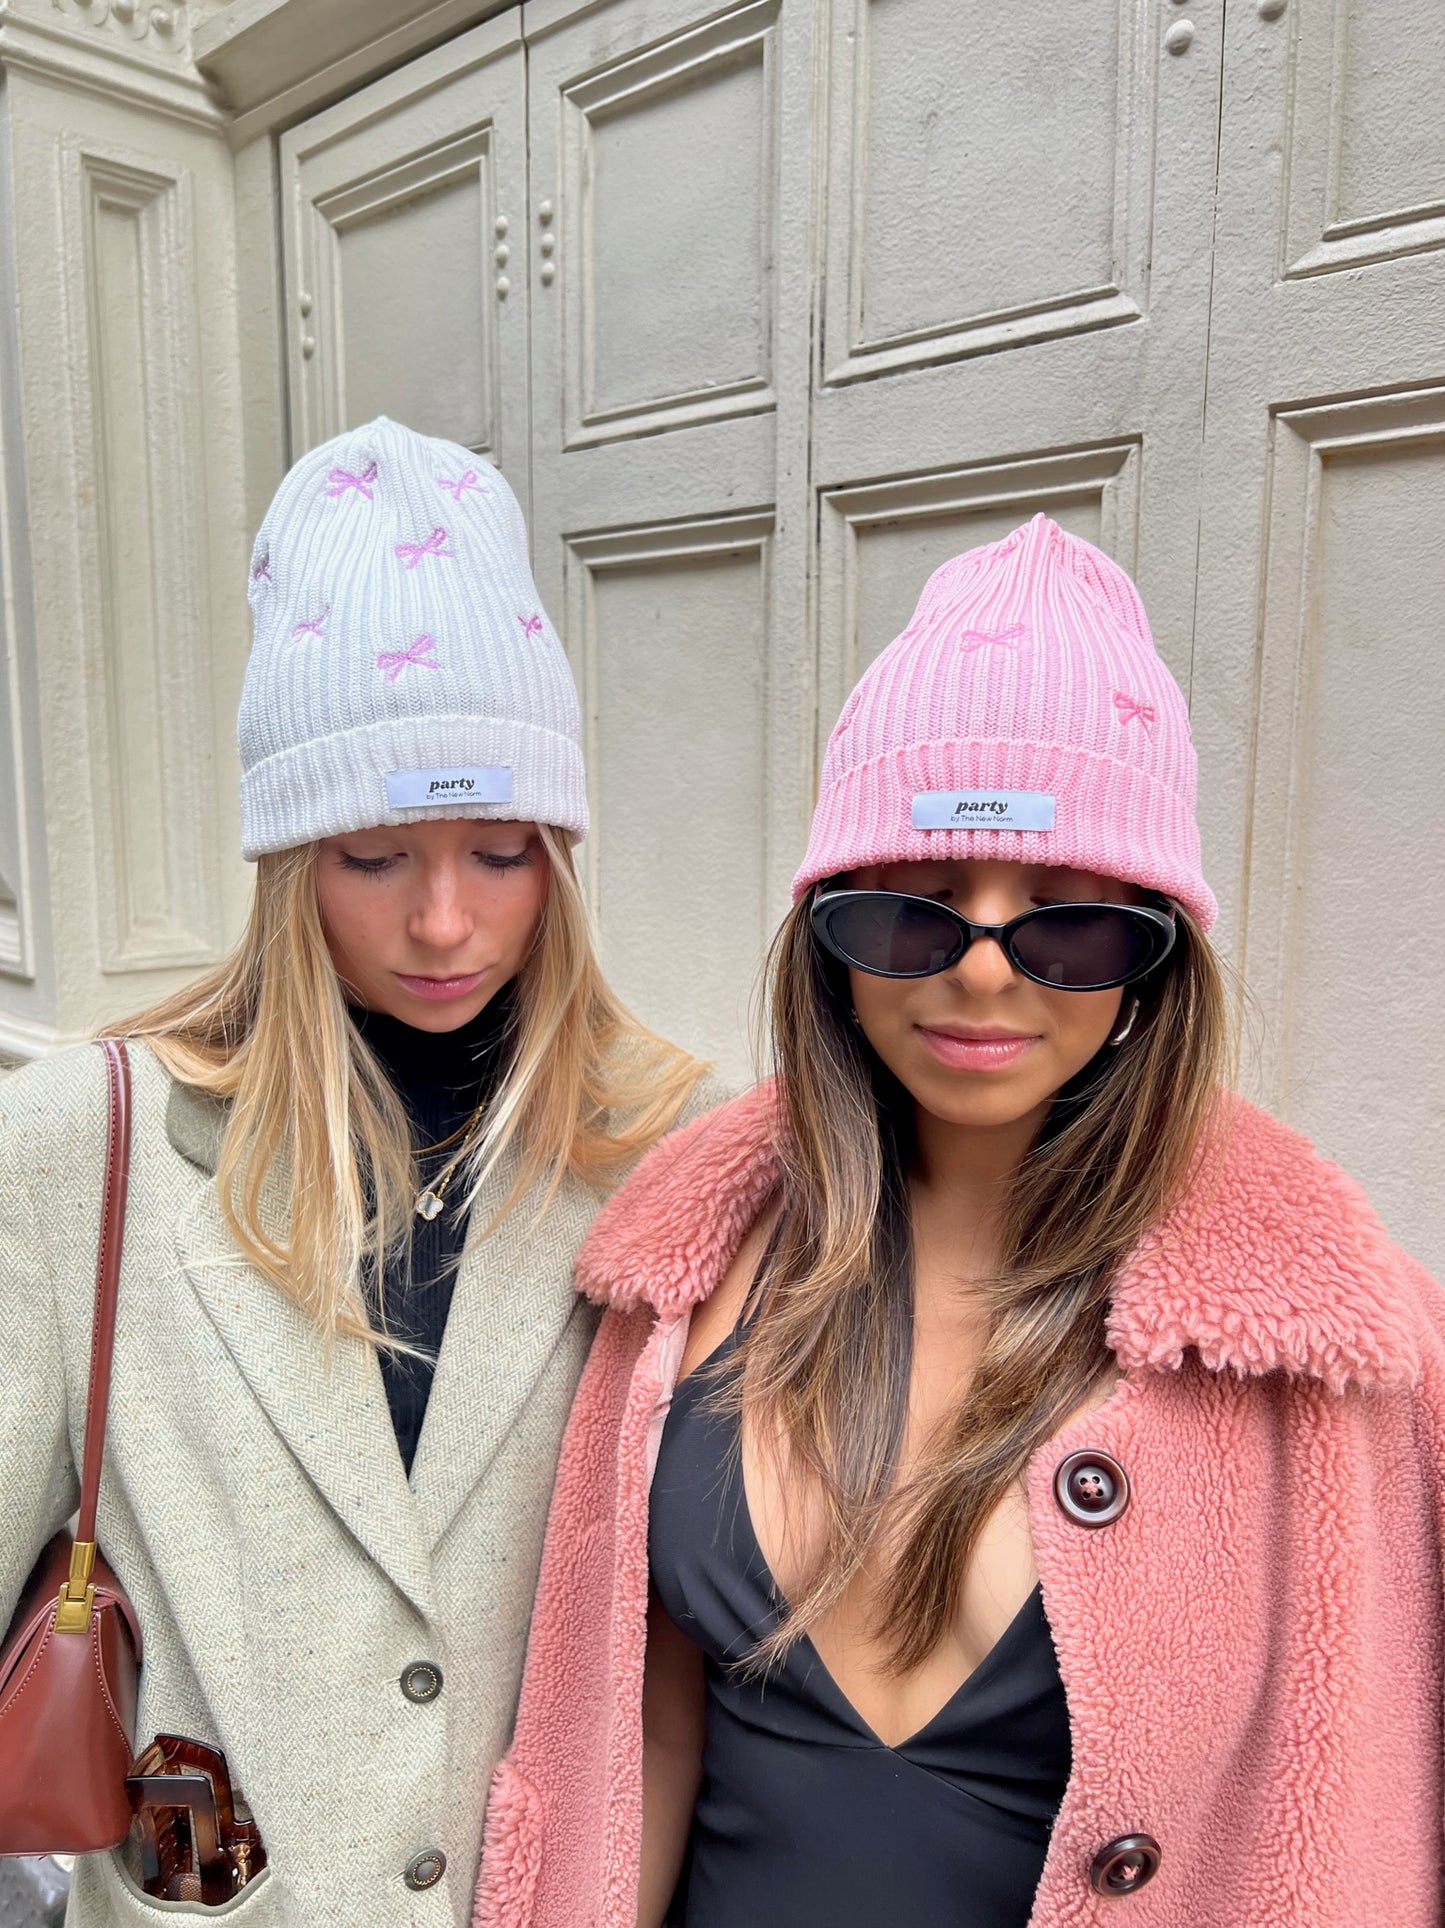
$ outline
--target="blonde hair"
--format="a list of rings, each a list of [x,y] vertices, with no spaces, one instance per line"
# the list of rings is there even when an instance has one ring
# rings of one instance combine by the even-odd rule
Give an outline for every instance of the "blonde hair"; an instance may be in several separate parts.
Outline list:
[[[747,1411],[760,1439],[775,1440],[820,1503],[821,1549],[777,1627],[757,1646],[748,1664],[764,1672],[836,1605],[865,1564],[877,1558],[886,1572],[877,1631],[900,1672],[921,1663],[949,1627],[969,1560],[987,1518],[1039,1449],[1102,1382],[1113,1364],[1105,1328],[1112,1283],[1131,1246],[1167,1214],[1219,1140],[1220,1096],[1233,1071],[1228,1004],[1220,963],[1200,928],[1180,908],[1176,946],[1165,968],[1136,987],[1141,1007],[1126,1043],[1105,1051],[1056,1100],[1044,1131],[1012,1181],[1005,1214],[1003,1269],[987,1290],[987,1337],[964,1404],[906,1482],[896,1478],[907,1413],[913,1334],[913,1254],[908,1192],[914,1106],[852,1022],[847,979],[812,936],[810,892],[787,919],[773,947],[771,1010],[781,1112],[781,1215],[748,1302],[755,1311],[733,1365],[719,1373],[718,1404]]]
[[[349,1017],[344,990],[328,949],[316,894],[316,844],[260,857],[249,923],[235,951],[218,969],[116,1028],[117,1034],[145,1040],[176,1079],[231,1101],[216,1177],[223,1217],[246,1260],[329,1334],[372,1332],[361,1284],[368,1272],[381,1286],[387,1258],[409,1244],[417,1176],[406,1113],[385,1072]],[[607,1187],[673,1124],[705,1067],[635,1021],[604,979],[566,835],[542,824],[538,832],[549,862],[549,885],[534,945],[517,981],[509,1044],[509,1063],[465,1172],[469,1205],[509,1151],[516,1154],[515,1174],[493,1226],[538,1185],[543,1214],[564,1176]]]

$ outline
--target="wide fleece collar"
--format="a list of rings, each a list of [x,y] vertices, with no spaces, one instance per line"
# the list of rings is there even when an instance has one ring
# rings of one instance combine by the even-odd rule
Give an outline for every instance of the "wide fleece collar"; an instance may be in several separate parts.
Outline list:
[[[1412,1385],[1419,1374],[1423,1273],[1392,1243],[1357,1185],[1296,1133],[1241,1099],[1232,1099],[1222,1122],[1221,1144],[1172,1215],[1138,1245],[1116,1282],[1109,1325],[1110,1344],[1124,1369],[1176,1370],[1191,1349],[1210,1370],[1254,1376],[1281,1371],[1318,1380],[1332,1390]],[[577,1286],[592,1299],[624,1310],[647,1304],[663,1316],[678,1315],[707,1297],[718,1284],[777,1181],[776,1112],[770,1087],[761,1086],[689,1125],[655,1147],[597,1218],[577,1260]]]

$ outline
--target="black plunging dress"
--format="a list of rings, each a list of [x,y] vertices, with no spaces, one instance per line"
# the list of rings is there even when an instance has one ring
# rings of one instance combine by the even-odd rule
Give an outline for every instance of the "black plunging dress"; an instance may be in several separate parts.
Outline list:
[[[1066,1698],[1038,1588],[984,1660],[931,1721],[896,1747],[883,1744],[844,1696],[805,1637],[763,1682],[744,1677],[732,1664],[776,1623],[775,1591],[750,1521],[737,1446],[737,1418],[712,1410],[712,1375],[693,1373],[677,1390],[663,1435],[652,1490],[649,1550],[652,1582],[670,1618],[703,1650],[707,1700],[703,1774],[682,1881],[668,1922],[678,1928],[1025,1928],[1071,1766]]]

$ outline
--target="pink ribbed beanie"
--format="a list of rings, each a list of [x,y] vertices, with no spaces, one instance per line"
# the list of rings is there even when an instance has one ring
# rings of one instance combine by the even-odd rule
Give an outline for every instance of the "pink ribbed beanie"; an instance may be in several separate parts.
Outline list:
[[[816,881],[872,863],[935,859],[989,858],[1078,867],[1121,878],[1176,899],[1207,930],[1217,910],[1202,873],[1195,810],[1197,767],[1183,695],[1156,651],[1136,587],[1114,561],[1041,514],[1006,538],[950,559],[928,579],[909,627],[868,667],[846,704],[829,741],[807,855],[794,883],[794,900]]]

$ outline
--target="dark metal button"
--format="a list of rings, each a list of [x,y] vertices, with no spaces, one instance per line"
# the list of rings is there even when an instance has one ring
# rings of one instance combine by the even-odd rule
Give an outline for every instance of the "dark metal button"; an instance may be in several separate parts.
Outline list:
[[[1090,1880],[1093,1888],[1100,1896],[1115,1897],[1136,1893],[1149,1883],[1158,1871],[1162,1858],[1162,1851],[1157,1841],[1147,1834],[1134,1834],[1114,1839],[1099,1850],[1090,1866]]]
[[[1109,1455],[1093,1449],[1070,1454],[1057,1468],[1054,1483],[1056,1501],[1066,1516],[1080,1526],[1091,1528],[1107,1526],[1120,1518],[1130,1503],[1130,1485],[1123,1467]]]
[[[428,1890],[441,1880],[447,1866],[446,1857],[440,1850],[433,1849],[421,1852],[408,1864],[403,1877],[407,1888],[416,1891]]]
[[[429,1662],[417,1662],[406,1668],[401,1677],[400,1684],[403,1695],[412,1703],[425,1704],[437,1698],[442,1688],[443,1678],[439,1667]]]

